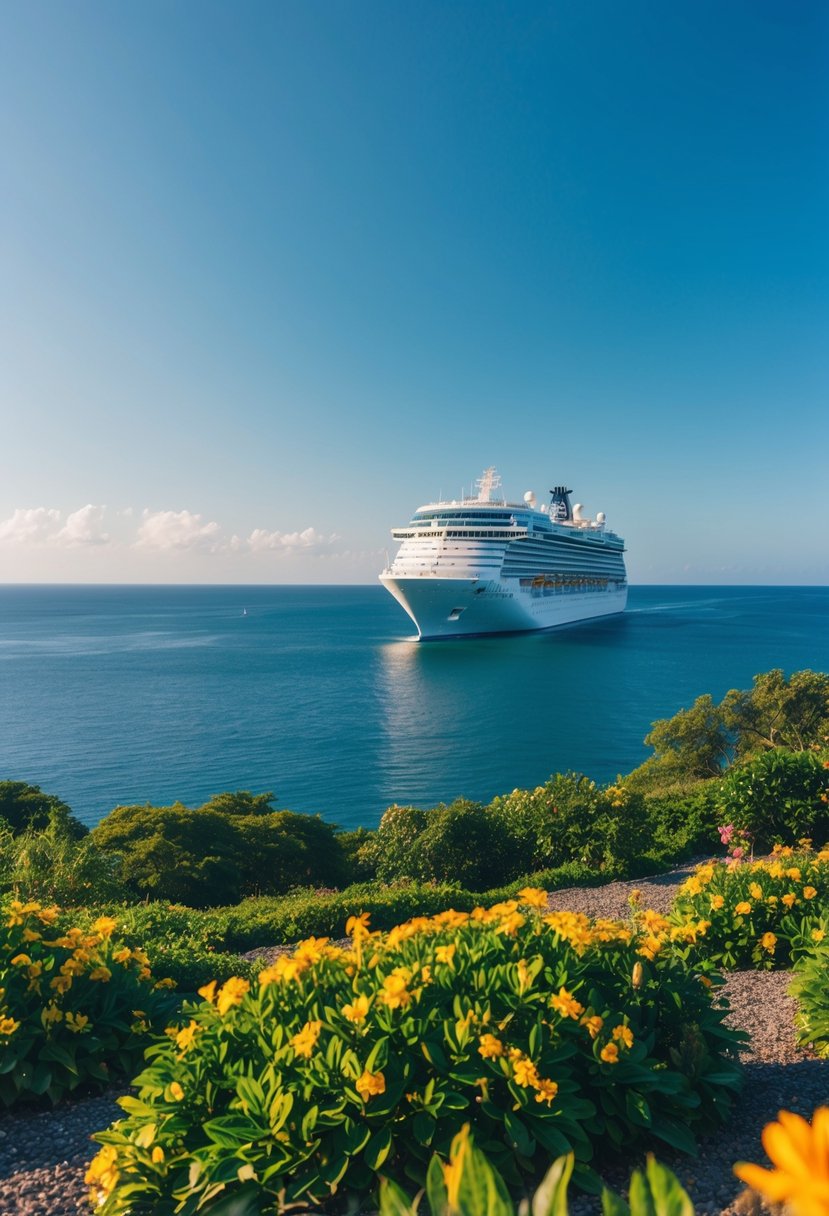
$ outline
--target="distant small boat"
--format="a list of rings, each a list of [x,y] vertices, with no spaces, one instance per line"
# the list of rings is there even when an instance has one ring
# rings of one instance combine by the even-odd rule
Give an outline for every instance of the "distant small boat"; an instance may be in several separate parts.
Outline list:
[[[247,609],[245,607],[242,612],[242,616],[245,617],[248,615]]]

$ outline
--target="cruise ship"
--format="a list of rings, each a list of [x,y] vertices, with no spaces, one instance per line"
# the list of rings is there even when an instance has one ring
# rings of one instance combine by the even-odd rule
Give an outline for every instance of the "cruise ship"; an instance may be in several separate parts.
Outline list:
[[[570,505],[571,490],[562,485],[552,489],[550,503],[538,505],[533,491],[527,491],[521,503],[509,503],[500,494],[501,479],[492,467],[476,482],[477,496],[421,505],[407,525],[392,530],[393,539],[402,543],[395,557],[378,578],[411,617],[422,640],[549,629],[622,613],[628,601],[623,539],[607,528],[603,512],[587,519],[580,504]]]

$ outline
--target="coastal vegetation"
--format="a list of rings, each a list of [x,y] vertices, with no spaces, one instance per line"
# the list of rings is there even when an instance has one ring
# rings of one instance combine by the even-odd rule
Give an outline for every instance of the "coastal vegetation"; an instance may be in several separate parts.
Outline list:
[[[771,672],[716,705],[707,697],[652,729],[653,756],[629,776],[601,786],[582,774],[558,774],[534,790],[514,790],[483,805],[462,799],[435,808],[391,807],[376,830],[341,832],[318,817],[276,810],[271,793],[227,792],[198,807],[118,807],[89,833],[59,798],[17,780],[0,784],[0,1102],[52,1102],[132,1078],[135,1092],[121,1101],[126,1117],[98,1137],[102,1146],[88,1177],[102,1213],[258,1212],[352,1193],[394,1214],[413,1211],[411,1189],[424,1186],[436,1210],[470,1213],[460,1180],[472,1159],[506,1214],[512,1192],[531,1189],[558,1158],[537,1196],[532,1210],[565,1212],[567,1182],[598,1192],[601,1162],[650,1145],[692,1153],[698,1129],[725,1120],[740,1082],[739,1034],[727,1028],[718,996],[722,969],[794,967],[802,1040],[829,1052],[829,676]],[[598,920],[549,909],[546,891],[654,873],[694,857],[704,857],[680,887],[668,916],[642,906],[634,893],[626,921]],[[663,1210],[691,1212],[670,1174],[654,1164],[632,1184],[632,1211],[660,1212],[641,1198],[652,1185],[677,1201]],[[605,1211],[626,1211],[612,1196]]]

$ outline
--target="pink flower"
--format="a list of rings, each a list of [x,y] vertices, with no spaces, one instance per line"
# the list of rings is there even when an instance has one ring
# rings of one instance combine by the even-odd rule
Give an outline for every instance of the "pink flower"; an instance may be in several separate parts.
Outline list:
[[[732,857],[737,860],[741,859],[744,855],[744,849],[740,846],[736,846],[738,847],[733,848],[731,852]]]
[[[734,832],[734,828],[733,823],[725,826],[720,826],[718,830],[720,837],[722,843],[727,845],[732,839]]]

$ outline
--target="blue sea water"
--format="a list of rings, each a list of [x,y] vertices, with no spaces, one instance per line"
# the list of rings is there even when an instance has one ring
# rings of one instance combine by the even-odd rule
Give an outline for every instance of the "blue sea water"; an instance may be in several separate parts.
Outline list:
[[[0,779],[26,780],[62,797],[90,825],[120,803],[199,803],[226,789],[274,790],[279,807],[319,814],[346,827],[373,826],[391,802],[428,806],[461,795],[477,799],[540,783],[555,771],[578,770],[604,781],[633,768],[649,753],[642,740],[654,719],[670,715],[706,691],[719,698],[731,687],[749,687],[754,674],[773,668],[829,670],[829,588],[634,587],[623,617],[555,632],[417,645],[408,619],[381,587],[0,586]]]

